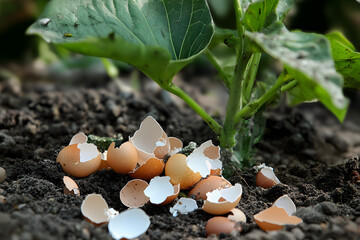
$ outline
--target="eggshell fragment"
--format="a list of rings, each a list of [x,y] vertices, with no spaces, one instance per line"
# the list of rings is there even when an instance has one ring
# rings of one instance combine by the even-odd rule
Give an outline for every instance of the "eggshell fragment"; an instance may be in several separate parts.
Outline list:
[[[280,208],[284,208],[288,215],[291,216],[296,212],[296,207],[294,203],[288,196],[289,195],[283,195],[274,202],[273,206],[279,207]]]
[[[163,172],[165,165],[163,161],[163,160],[156,158],[150,158],[142,165],[136,168],[136,169],[129,173],[129,176],[133,178],[138,179],[146,180],[146,181],[150,180],[156,176],[158,176]]]
[[[86,143],[88,139],[88,137],[82,132],[77,133],[79,134],[74,135],[70,141],[69,145],[77,144]]]
[[[299,218],[295,216],[289,216],[284,208],[280,208],[275,206],[273,206],[253,216],[255,221],[259,226],[259,227],[265,231],[279,230],[281,229],[286,225],[296,225],[300,223],[302,223],[302,219]]]
[[[205,227],[206,232],[207,236],[210,236],[212,234],[219,235],[222,233],[226,234],[230,234],[233,231],[241,231],[241,227],[240,226],[236,226],[236,223],[225,217],[221,217],[217,216],[210,219],[208,221]]]
[[[188,166],[186,161],[187,157],[183,154],[176,154],[172,156],[168,159],[168,160],[165,167],[165,175],[170,177],[170,182],[175,185],[180,183],[180,188],[183,189],[187,189],[191,187],[195,184],[201,179],[201,175],[198,173],[193,172]]]
[[[110,219],[108,226],[109,233],[111,234],[112,238],[117,240],[122,239],[133,239],[145,233],[150,225],[150,219],[148,215],[141,209],[136,208],[132,208],[125,211]]]
[[[101,161],[100,165],[98,169],[99,171],[102,170],[110,170],[111,168],[108,163],[107,160],[107,150],[100,154],[101,156]]]
[[[120,199],[122,203],[126,206],[130,208],[142,207],[143,206],[149,201],[149,197],[148,197],[144,194],[144,190],[148,187],[148,183],[145,181],[139,179],[135,179],[130,181],[124,186],[120,192]]]
[[[200,173],[202,177],[205,177],[211,174],[211,170],[214,170],[214,173],[221,172],[222,166],[222,162],[218,159],[220,159],[220,147],[217,146],[217,147],[213,145],[211,140],[208,141],[200,145],[200,147],[196,148],[187,158],[187,163],[189,167],[192,171]]]
[[[194,195],[196,199],[196,200],[203,199],[201,200],[206,200],[207,198],[206,194],[214,190],[219,189],[227,188],[232,186],[230,182],[228,182],[225,178],[217,176],[209,176],[208,178],[204,179],[197,183],[193,189],[189,192],[189,196]]]
[[[257,167],[260,168],[260,169],[256,175],[256,185],[265,188],[270,188],[275,185],[280,183],[279,179],[276,176],[273,171],[273,168],[269,167],[268,167],[264,164],[261,165]]]
[[[178,214],[178,213],[185,214],[186,214],[195,210],[198,208],[197,204],[195,200],[190,198],[180,198],[179,201],[174,205],[175,206],[170,208],[170,213],[172,213],[175,218]]]
[[[65,172],[73,176],[78,177],[84,177],[88,176],[99,168],[101,161],[100,153],[98,151],[95,145],[86,143],[82,143],[78,144],[73,144],[66,147],[60,151],[55,162],[59,162]]]
[[[168,140],[169,138],[170,148],[170,152],[167,154],[171,156],[177,153],[182,150],[183,146],[183,142],[179,139],[175,137],[169,137]]]
[[[228,216],[228,220],[229,219],[235,222],[242,222],[246,223],[246,216],[240,209],[236,208],[235,208],[233,209],[232,209]]]
[[[64,193],[68,195],[68,194],[72,194],[80,196],[80,192],[78,186],[74,180],[67,176],[64,176],[63,179],[63,181],[65,185],[64,189]]]
[[[4,181],[6,178],[6,170],[4,168],[0,167],[0,183]]]
[[[165,205],[171,202],[178,196],[180,189],[180,184],[173,186],[170,181],[170,177],[166,176],[162,177],[157,176],[151,180],[148,187],[144,190],[144,194],[148,197],[150,198],[150,202],[154,204],[158,204]]]
[[[127,142],[123,143],[120,147],[115,147],[115,143],[114,142],[110,144],[110,145],[107,152],[107,162],[112,169],[116,172],[122,174],[127,174],[135,169],[136,166],[138,161],[138,156],[136,148],[135,148],[131,142]]]
[[[169,153],[170,149],[170,145],[168,137],[159,124],[153,117],[149,116],[142,121],[139,129],[135,132],[134,136],[128,140],[134,145],[138,152],[138,163],[141,165],[145,163],[148,159],[156,157],[161,159],[165,157]]]
[[[215,190],[206,194],[208,199],[204,201],[203,210],[208,213],[210,214],[217,215],[222,215],[229,212],[237,206],[241,198],[242,194],[242,186],[236,182],[235,186],[219,190]]]
[[[91,222],[95,224],[101,224],[109,221],[110,217],[109,213],[108,212],[109,210],[108,205],[105,200],[104,200],[100,194],[88,194],[82,203],[81,207],[81,211],[84,217]]]

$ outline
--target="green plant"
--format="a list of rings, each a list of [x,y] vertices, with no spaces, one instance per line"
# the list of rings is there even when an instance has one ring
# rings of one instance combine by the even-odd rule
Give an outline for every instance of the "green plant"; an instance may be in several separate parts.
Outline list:
[[[186,0],[182,1],[164,0],[52,0],[38,21],[28,29],[27,34],[37,34],[47,41],[79,53],[123,61],[136,67],[156,82],[159,86],[183,99],[194,111],[198,113],[217,135],[223,148],[235,148],[237,133],[248,134],[250,119],[260,110],[270,103],[282,92],[288,92],[292,104],[316,99],[320,101],[342,121],[346,113],[348,102],[341,91],[345,80],[345,86],[359,89],[359,53],[355,52],[354,47],[339,33],[332,33],[326,36],[318,34],[287,30],[282,21],[293,4],[293,0],[233,0],[237,30],[215,28],[206,0]],[[186,93],[172,82],[173,76],[200,54],[205,54],[218,71],[221,78],[230,92],[224,124],[220,125],[209,115]],[[283,70],[275,80],[264,79],[255,81],[262,53],[270,55],[273,59],[283,64]],[[255,137],[237,137],[249,145],[255,144],[262,134],[257,127]]]

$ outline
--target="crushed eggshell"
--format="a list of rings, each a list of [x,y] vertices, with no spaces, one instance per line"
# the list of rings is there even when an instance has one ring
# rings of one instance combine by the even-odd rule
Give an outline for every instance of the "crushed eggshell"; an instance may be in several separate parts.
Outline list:
[[[173,201],[178,195],[180,191],[180,184],[174,186],[170,181],[170,177],[166,176],[161,177],[157,176],[151,180],[148,187],[144,190],[144,194],[148,197],[150,198],[150,202],[154,204],[158,204],[163,205],[167,204]]]
[[[175,218],[178,214],[178,213],[185,214],[186,214],[195,210],[199,208],[198,207],[197,204],[195,200],[190,198],[185,198],[183,197],[179,199],[179,201],[174,205],[175,206],[170,208],[170,213],[172,213]]]
[[[68,195],[68,194],[72,194],[80,196],[80,192],[78,186],[74,180],[67,176],[64,176],[63,179],[63,181],[65,185],[64,189],[64,193]]]
[[[218,189],[212,191],[207,193],[207,200],[205,200],[202,209],[206,212],[210,214],[217,215],[222,215],[229,212],[237,206],[241,198],[242,194],[242,188],[241,184],[237,183],[235,185],[231,187],[218,190]]]
[[[107,162],[110,167],[117,173],[122,174],[127,174],[135,169],[137,165],[138,160],[138,156],[136,148],[135,148],[131,142],[126,142],[120,145],[120,147],[115,147],[115,142],[111,143],[107,151]]]
[[[161,159],[165,157],[170,151],[170,144],[167,135],[162,128],[158,122],[152,117],[148,115],[142,122],[139,129],[135,133],[133,137],[130,137],[129,141],[132,143],[137,150],[138,154],[138,163],[141,165],[145,163],[149,159],[155,157]]]
[[[167,154],[171,156],[181,151],[183,147],[183,142],[179,139],[175,137],[168,137],[170,145],[170,152]]]
[[[180,183],[180,188],[183,189],[187,189],[191,187],[197,183],[201,178],[201,175],[198,173],[196,173],[189,168],[186,161],[187,157],[183,154],[178,153],[171,156],[168,160],[165,167],[165,175],[170,177],[170,182],[175,185]]]
[[[108,226],[109,233],[111,234],[112,238],[117,240],[124,239],[133,239],[141,235],[146,232],[149,227],[151,222],[149,217],[142,209],[136,208],[131,208],[121,213],[110,219]]]
[[[119,213],[113,209],[108,209],[108,205],[103,197],[99,194],[88,194],[82,203],[81,207],[81,211],[84,217],[89,221],[97,225],[100,225],[109,221],[111,217]]]
[[[218,176],[210,176],[205,179],[204,179],[197,183],[193,189],[189,192],[189,196],[194,195],[196,199],[196,200],[203,199],[201,200],[206,200],[207,198],[206,194],[214,190],[219,189],[227,188],[232,186],[230,182],[228,182],[225,178]]]
[[[215,173],[221,172],[222,167],[222,163],[220,160],[220,147],[218,146],[214,146],[211,140],[208,141],[200,145],[200,147],[196,148],[187,158],[187,163],[190,169],[196,173],[196,172],[200,173],[202,177],[205,177],[211,174],[211,170],[214,170]]]
[[[235,208],[231,210],[228,216],[229,219],[235,222],[242,222],[246,223],[246,216],[240,209],[236,208]]]
[[[71,144],[66,147],[60,151],[55,162],[59,162],[64,171],[69,174],[76,177],[85,177],[98,170],[101,163],[101,158],[100,153],[97,148],[94,144],[89,144],[86,142],[87,138],[83,133],[79,133],[74,136],[70,142]]]
[[[148,183],[147,182],[140,179],[135,179],[130,181],[124,186],[120,192],[120,199],[122,203],[126,206],[130,208],[142,207],[143,206],[149,201],[149,197],[148,197],[144,194],[144,190],[148,187]]]
[[[260,164],[262,165],[257,166],[258,171],[259,170],[256,175],[256,185],[265,188],[270,188],[275,185],[280,183],[279,179],[276,176],[273,171],[273,168],[271,167],[266,166],[265,164]]]
[[[208,221],[205,227],[207,237],[208,236],[210,236],[212,234],[219,235],[222,233],[226,234],[230,234],[233,231],[241,231],[241,227],[234,222],[227,218],[225,217],[217,216],[208,220]]]
[[[129,176],[135,179],[139,179],[146,180],[146,181],[150,180],[156,176],[158,176],[163,172],[165,165],[162,159],[159,159],[154,157],[149,159],[142,165],[137,167],[136,169],[129,173]]]

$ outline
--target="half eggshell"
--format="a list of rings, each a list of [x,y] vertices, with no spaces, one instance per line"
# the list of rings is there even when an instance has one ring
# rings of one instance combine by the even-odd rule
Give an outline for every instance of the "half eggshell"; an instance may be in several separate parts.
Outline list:
[[[78,186],[74,180],[67,176],[64,176],[63,179],[63,181],[65,185],[64,189],[64,193],[68,195],[71,194],[77,195],[80,196],[80,192]]]
[[[131,142],[127,142],[123,143],[120,147],[115,147],[115,143],[114,142],[110,144],[110,145],[107,152],[107,162],[110,167],[116,172],[122,174],[127,174],[135,169],[137,165],[138,160],[138,156],[136,148],[135,148]]]
[[[217,190],[227,188],[232,186],[230,182],[228,182],[225,178],[218,176],[209,176],[208,178],[204,179],[197,183],[193,189],[189,192],[189,196],[194,195],[196,199],[196,200],[203,199],[201,200],[206,200],[207,198],[206,193],[214,191],[212,190]]]
[[[232,221],[229,219],[225,217],[223,217],[218,216],[210,219],[208,221],[205,227],[207,237],[213,234],[218,235],[219,235],[222,233],[226,234],[230,234],[233,231],[241,231],[241,227],[236,225],[236,222]]]
[[[180,198],[178,202],[172,207],[170,209],[170,213],[172,213],[175,218],[178,214],[178,213],[185,214],[186,214],[195,210],[199,208],[198,207],[197,204],[195,200],[190,198]]]
[[[232,209],[228,216],[229,219],[235,222],[242,222],[246,223],[246,216],[240,209],[236,208]]]
[[[162,177],[157,176],[151,180],[148,187],[144,190],[144,194],[148,197],[150,198],[150,202],[154,204],[163,205],[169,204],[171,202],[177,197],[180,191],[180,184],[174,186],[170,181],[170,177],[166,176]]]
[[[265,188],[270,188],[275,185],[280,183],[279,179],[276,176],[273,171],[273,168],[265,166],[266,165],[261,165],[257,168],[261,168],[260,169],[256,175],[256,185]]]
[[[144,164],[136,168],[136,169],[129,173],[129,176],[135,179],[139,179],[146,180],[146,181],[150,180],[156,176],[158,176],[163,172],[165,165],[162,159],[159,159],[154,157],[149,159],[144,163]]]
[[[207,196],[207,200],[205,200],[202,209],[206,212],[210,214],[217,215],[222,215],[229,212],[237,206],[241,198],[242,194],[242,188],[241,184],[237,183],[236,182],[235,186],[230,187],[219,190],[215,190],[206,194]]]
[[[84,217],[89,221],[97,225],[99,225],[108,222],[110,218],[109,210],[108,205],[103,197],[99,194],[88,194],[82,203],[81,207],[81,211]]]
[[[144,194],[144,190],[148,187],[148,183],[147,182],[140,179],[135,179],[130,181],[124,186],[120,192],[120,199],[122,203],[126,206],[130,208],[142,207],[143,206],[149,201],[149,197],[148,197]]]

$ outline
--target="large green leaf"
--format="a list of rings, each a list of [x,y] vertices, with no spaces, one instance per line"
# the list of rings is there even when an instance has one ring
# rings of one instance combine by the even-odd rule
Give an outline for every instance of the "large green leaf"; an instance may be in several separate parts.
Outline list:
[[[137,67],[151,78],[161,84],[168,84],[176,73],[207,47],[212,37],[214,30],[212,19],[207,4],[205,0],[185,0],[181,1],[163,0],[52,0],[48,5],[38,21],[33,24],[28,30],[28,34],[38,34],[48,42],[59,44],[69,49],[83,54],[111,58],[129,63]]]
[[[337,116],[340,121],[344,119],[349,101],[344,97],[342,90],[343,82],[342,76],[336,72],[335,66],[333,61],[329,44],[325,36],[317,34],[300,32],[289,32],[282,23],[276,23],[264,33],[254,32],[246,32],[246,35],[260,47],[265,52],[282,62],[290,75],[298,80],[300,88],[318,99]]]
[[[341,73],[344,78],[344,88],[350,88],[360,90],[360,53],[355,51],[354,46],[339,32],[333,32],[326,35],[330,42],[333,56],[335,63],[336,68],[339,73]]]

